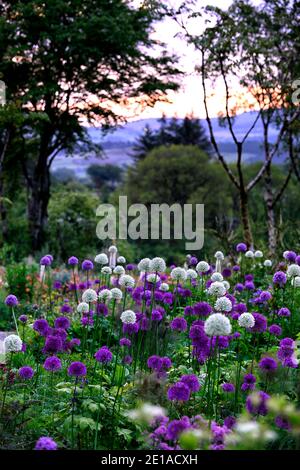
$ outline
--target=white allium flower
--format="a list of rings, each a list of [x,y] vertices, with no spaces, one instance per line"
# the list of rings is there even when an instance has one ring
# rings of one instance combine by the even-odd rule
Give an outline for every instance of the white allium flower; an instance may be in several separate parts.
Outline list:
[[[183,268],[179,267],[173,268],[170,274],[172,279],[178,281],[180,281],[184,282],[186,280],[187,276],[186,272]]]
[[[84,313],[88,313],[89,311],[89,307],[88,303],[84,302],[82,302],[78,304],[77,308],[77,312],[81,314]]]
[[[223,277],[221,273],[217,272],[214,272],[211,276],[211,280],[214,282],[219,281],[217,282],[221,282],[223,281]]]
[[[200,261],[196,266],[196,271],[199,273],[206,273],[210,268],[209,264],[205,261]]]
[[[120,256],[117,258],[117,262],[121,264],[125,264],[126,262],[126,260],[124,256]]]
[[[122,291],[118,288],[113,288],[111,289],[112,299],[117,300],[121,300],[123,296],[123,295]]]
[[[148,258],[145,258],[141,259],[137,266],[139,271],[142,272],[149,272],[150,270],[150,264],[151,260]]]
[[[222,283],[224,286],[227,292],[230,288],[230,285],[228,281],[224,280],[223,282],[222,280]]]
[[[110,290],[108,289],[104,289],[100,291],[98,295],[100,301],[104,302],[109,302],[112,298],[112,294]]]
[[[128,324],[132,324],[136,323],[136,313],[131,310],[127,310],[123,312],[122,311],[121,318],[120,316],[122,322]]]
[[[215,313],[215,314],[210,315],[207,319],[204,324],[204,330],[207,336],[226,336],[230,335],[231,331],[231,324],[228,318],[223,314],[219,313]]]
[[[97,293],[92,289],[88,289],[84,291],[82,295],[82,301],[88,303],[97,301]]]
[[[294,288],[299,288],[300,286],[300,276],[295,276],[297,277],[294,277],[291,281],[292,286],[296,287]]]
[[[258,250],[256,250],[254,254],[255,258],[262,258],[263,256],[263,255],[262,251]]]
[[[226,293],[226,289],[222,282],[215,281],[217,282],[213,282],[208,289],[208,294],[211,295],[215,295],[219,297],[221,297],[225,295]]]
[[[5,353],[12,352],[18,352],[22,350],[22,344],[23,344],[21,339],[18,335],[12,334],[13,335],[8,335],[4,340],[4,349]]]
[[[260,431],[260,426],[258,422],[254,421],[246,421],[244,422],[237,422],[235,426],[235,431],[239,434],[240,434],[251,437],[251,438],[255,437],[255,438],[259,437]]]
[[[223,252],[219,251],[218,250],[215,254],[215,258],[222,261],[223,259],[224,261],[224,256]]]
[[[160,277],[159,275],[154,273],[151,273],[147,275],[146,280],[150,283],[156,283],[160,281]]]
[[[160,291],[165,292],[169,291],[169,285],[166,283],[162,283],[159,288]]]
[[[288,266],[287,271],[287,276],[289,277],[293,277],[300,276],[300,266],[299,266],[296,264],[292,264]]]
[[[158,257],[154,257],[150,262],[150,270],[154,272],[165,272],[166,268],[166,264],[163,258]]]
[[[226,297],[219,297],[216,301],[215,306],[215,310],[221,312],[230,312],[232,309],[232,302]]]
[[[243,327],[244,328],[252,328],[255,324],[255,319],[253,315],[250,313],[247,312],[243,313],[239,316],[238,321],[239,326]]]
[[[253,259],[251,258],[254,258],[254,254],[253,251],[249,250],[245,253],[245,257]]]
[[[147,423],[149,424],[154,420],[161,417],[165,416],[165,411],[162,407],[154,405],[147,403],[143,403],[140,408],[133,410],[129,411],[127,414],[130,418],[141,423]]]
[[[193,269],[187,269],[186,273],[187,277],[187,279],[196,279],[198,276],[197,272]]]
[[[123,266],[119,265],[118,265],[113,269],[113,273],[117,275],[121,275],[125,274],[125,270]]]
[[[272,261],[268,259],[266,259],[263,264],[265,268],[266,267],[272,267]]]
[[[133,288],[135,285],[135,280],[132,276],[125,274],[123,275],[121,275],[119,281],[119,285],[126,288]]]
[[[95,262],[99,264],[104,265],[108,263],[108,258],[106,254],[105,253],[101,253],[101,254],[96,255],[95,260]]]
[[[112,269],[108,266],[104,266],[103,268],[102,266],[101,273],[107,275],[113,274],[112,273]]]
[[[116,246],[112,245],[111,245],[108,250],[109,253],[117,253],[117,251],[118,251]]]

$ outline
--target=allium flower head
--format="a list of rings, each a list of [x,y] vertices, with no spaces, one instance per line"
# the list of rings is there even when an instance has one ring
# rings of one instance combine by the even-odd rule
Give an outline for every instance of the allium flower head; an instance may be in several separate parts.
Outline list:
[[[4,349],[6,353],[13,352],[18,352],[22,350],[22,341],[20,337],[17,335],[13,334],[5,337],[4,342]]]
[[[138,264],[138,270],[141,272],[149,272],[150,270],[150,264],[151,260],[148,258],[142,258]]]
[[[288,308],[284,307],[280,308],[278,312],[278,316],[287,317],[289,317],[291,314],[290,310]]]
[[[177,268],[172,269],[171,274],[170,273],[172,279],[176,281],[183,282],[187,279],[187,275],[185,269],[184,269],[180,267],[175,267]]]
[[[265,372],[273,372],[278,368],[276,360],[271,357],[265,357],[263,358],[262,358],[258,365],[261,370]]]
[[[187,329],[187,321],[182,317],[177,317],[173,319],[170,324],[170,328],[175,331],[186,331]]]
[[[267,328],[267,320],[265,316],[256,312],[253,312],[253,315],[255,322],[254,326],[251,329],[252,332],[259,333],[263,333]]]
[[[214,272],[211,276],[210,280],[211,279],[214,282],[222,282],[223,280],[224,279],[222,274],[218,272]]]
[[[118,288],[113,288],[111,289],[112,299],[115,300],[121,300],[123,296],[123,295],[122,291]]]
[[[112,274],[112,270],[111,267],[107,266],[103,266],[101,269],[101,273],[106,275],[110,275]]]
[[[294,277],[299,277],[300,275],[300,266],[299,266],[296,264],[292,264],[288,266],[287,271],[287,275],[289,278]]]
[[[231,324],[228,318],[224,315],[220,313],[216,313],[211,315],[207,318],[207,319],[204,324],[204,330],[206,335],[211,337],[212,336],[226,336],[230,335],[231,331]]]
[[[84,313],[88,313],[89,311],[89,307],[88,303],[84,302],[82,302],[78,304],[77,308],[77,312],[81,314]]]
[[[125,270],[123,266],[119,265],[118,265],[113,269],[113,273],[119,276],[123,275],[125,274]]]
[[[232,309],[232,303],[229,298],[222,296],[224,297],[219,297],[216,301],[215,306],[215,310],[219,312],[230,312]]]
[[[97,294],[95,290],[91,289],[86,289],[82,295],[82,301],[86,303],[96,302],[97,300]]]
[[[222,260],[220,261],[224,260],[224,256],[223,252],[219,251],[217,251],[214,256],[216,256],[214,257],[218,260]]]
[[[283,257],[288,261],[291,262],[295,262],[297,255],[294,251],[286,251],[283,253]]]
[[[77,377],[84,376],[87,374],[87,369],[85,365],[81,362],[77,361],[79,362],[72,362],[68,369],[68,375],[71,376]]]
[[[255,319],[253,315],[251,313],[245,312],[246,313],[242,313],[238,319],[238,325],[244,328],[253,328],[253,327],[255,324]]]
[[[70,326],[70,320],[66,317],[63,316],[61,317],[56,318],[55,323],[55,328],[61,328],[67,330]]]
[[[278,271],[274,274],[273,278],[273,282],[275,285],[279,285],[281,287],[286,284],[287,280],[287,278],[286,274],[282,271]]]
[[[123,275],[121,275],[119,281],[119,285],[126,288],[133,288],[135,285],[135,280],[132,276],[125,274]]]
[[[160,287],[159,285],[159,290],[163,292],[165,292],[169,291],[169,285],[166,283],[161,283]]]
[[[227,393],[231,393],[235,391],[235,387],[234,384],[230,383],[225,383],[221,385],[222,390]]]
[[[118,250],[116,246],[115,245],[111,245],[108,249],[108,252],[111,253],[117,253]]]
[[[19,369],[18,373],[21,379],[26,380],[30,380],[34,375],[34,370],[29,366],[24,366]]]
[[[188,375],[184,375],[180,378],[180,382],[181,382],[188,386],[190,392],[198,392],[200,389],[200,384],[199,380],[197,376],[193,374],[186,374]]]
[[[125,310],[127,311],[123,311],[120,318],[121,318],[122,323],[128,324],[132,324],[136,323],[136,313],[131,310]]]
[[[245,257],[249,258],[250,259],[254,258],[254,254],[253,251],[249,250],[245,253]]]
[[[163,258],[158,257],[154,257],[150,262],[150,270],[154,272],[165,272],[166,270],[166,264]]]
[[[158,283],[160,281],[160,277],[159,274],[153,273],[149,273],[146,278],[148,283],[154,284]]]
[[[261,415],[266,415],[268,411],[267,406],[267,401],[269,400],[270,396],[266,393],[262,391],[253,394],[247,397],[246,404],[246,408],[249,413]]]
[[[263,264],[265,268],[266,267],[272,267],[272,261],[268,259],[266,259]]]
[[[262,258],[263,256],[263,255],[262,251],[258,250],[256,250],[254,254],[255,258]]]
[[[108,302],[112,299],[112,295],[111,290],[107,289],[100,290],[98,297],[101,302]]]
[[[84,260],[82,263],[81,268],[82,266],[82,270],[87,271],[92,270],[94,267],[93,262],[90,260]]]
[[[36,443],[35,446],[35,450],[43,450],[50,451],[57,450],[58,447],[56,443],[52,438],[48,437],[40,437]]]
[[[107,346],[103,346],[96,352],[94,356],[97,362],[106,364],[112,361],[113,356],[111,352]]]
[[[50,257],[48,256],[50,255],[47,255],[43,257],[40,260],[40,265],[43,266],[50,266],[52,262]]]
[[[190,390],[189,388],[185,383],[181,382],[177,382],[169,388],[167,395],[168,395],[168,399],[171,401],[188,401],[190,397]]]
[[[239,252],[245,253],[247,250],[247,245],[244,243],[240,243],[236,245],[236,251]]]
[[[187,279],[194,280],[192,279],[197,279],[198,276],[196,271],[193,269],[188,269],[186,272]]]
[[[126,262],[126,260],[124,256],[120,256],[117,258],[117,262],[121,264],[125,264]]]
[[[49,325],[46,319],[41,318],[36,320],[35,321],[33,325],[33,329],[39,333],[40,335],[45,336],[47,333],[49,329]]]
[[[106,254],[105,253],[101,253],[97,255],[96,256],[94,260],[97,264],[99,264],[103,265],[108,264],[108,258]]]
[[[205,261],[200,261],[196,266],[196,271],[199,273],[204,273],[208,272],[210,268],[209,264]]]
[[[216,281],[211,284],[208,289],[208,294],[210,295],[214,295],[218,297],[221,297],[225,295],[226,293],[226,289],[223,283],[221,282]]]
[[[19,304],[19,302],[16,296],[11,294],[7,296],[5,300],[5,303],[7,306],[14,307]]]
[[[19,320],[20,322],[25,324],[26,323],[27,323],[28,318],[27,316],[23,314],[24,315],[20,315]]]
[[[73,266],[78,265],[79,261],[77,257],[73,256],[71,256],[68,260],[68,265]]]
[[[292,278],[291,283],[293,287],[298,288],[300,287],[300,276],[295,276],[297,277]]]
[[[60,370],[62,368],[62,364],[60,359],[58,357],[54,356],[49,356],[45,361],[43,367],[46,371],[52,372],[56,372]]]

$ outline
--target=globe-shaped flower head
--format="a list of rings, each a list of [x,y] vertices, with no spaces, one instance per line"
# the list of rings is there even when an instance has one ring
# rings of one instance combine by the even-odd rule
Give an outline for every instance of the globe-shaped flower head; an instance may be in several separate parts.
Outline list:
[[[253,315],[251,313],[245,312],[246,313],[242,313],[238,319],[238,325],[244,328],[253,328],[253,327],[255,324],[255,319]]]
[[[166,268],[166,264],[163,258],[157,257],[156,257],[152,259],[150,263],[150,270],[154,272],[165,272]]]
[[[172,269],[171,274],[171,278],[176,281],[180,282],[184,282],[186,280],[187,276],[185,269],[179,267],[175,267],[177,268]]]
[[[131,310],[125,310],[127,311],[123,311],[120,318],[121,318],[122,323],[128,324],[132,324],[136,323],[136,313]]]
[[[91,289],[86,289],[88,290],[85,290],[82,296],[82,298],[83,302],[88,303],[92,302],[96,302],[97,300],[97,294],[95,290]]]
[[[199,273],[203,273],[201,274],[208,272],[210,268],[209,264],[205,261],[200,261],[196,266],[196,271]]]
[[[138,264],[138,270],[141,272],[149,272],[150,270],[150,264],[151,260],[148,258],[142,258]]]
[[[96,256],[94,261],[98,264],[103,265],[108,264],[108,258],[106,254],[104,253],[103,253],[96,255]]]
[[[204,330],[206,335],[211,337],[212,336],[226,336],[230,335],[231,331],[231,324],[228,318],[224,315],[220,313],[216,313],[211,315],[207,318],[207,319],[204,324]]]
[[[21,339],[18,335],[12,334],[13,335],[8,335],[4,340],[4,349],[6,353],[13,352],[18,352],[22,350],[22,344],[23,344]]]

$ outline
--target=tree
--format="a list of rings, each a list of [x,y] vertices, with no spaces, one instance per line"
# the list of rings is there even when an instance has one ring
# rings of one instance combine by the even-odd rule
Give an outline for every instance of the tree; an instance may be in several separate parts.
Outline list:
[[[206,131],[202,125],[200,120],[192,115],[186,115],[184,119],[180,119],[175,117],[169,120],[164,115],[160,120],[160,128],[153,132],[148,124],[145,128],[144,132],[137,141],[133,149],[134,150],[133,157],[137,160],[145,158],[149,151],[159,146],[182,145],[192,145],[196,146],[210,155],[212,154],[212,146],[206,135]]]
[[[161,19],[162,15],[159,10],[153,10],[143,5],[135,8],[124,0],[61,0],[12,2],[3,0],[0,6],[1,19],[0,24],[0,75],[7,86],[7,102],[20,101],[25,123],[20,131],[23,140],[22,165],[28,188],[28,215],[33,249],[41,248],[44,230],[47,219],[47,211],[50,195],[50,168],[57,154],[62,151],[69,153],[75,150],[84,153],[91,151],[98,155],[101,150],[99,146],[92,145],[82,123],[111,125],[124,118],[121,108],[133,102],[138,103],[140,107],[153,106],[156,101],[165,99],[166,91],[178,88],[175,79],[179,72],[175,65],[176,57],[169,57],[163,47],[154,40],[151,35],[153,22]]]
[[[238,190],[240,205],[240,211],[245,243],[253,247],[253,239],[249,215],[249,193],[261,179],[265,178],[265,197],[268,225],[270,251],[274,253],[276,242],[274,223],[271,163],[277,153],[288,130],[300,114],[299,108],[293,109],[289,115],[283,112],[283,119],[280,120],[276,142],[271,145],[268,133],[270,125],[290,101],[292,90],[292,84],[280,67],[280,61],[284,60],[284,55],[290,44],[290,33],[288,28],[280,27],[280,45],[283,44],[281,55],[275,52],[278,45],[278,11],[271,19],[266,8],[269,4],[278,2],[267,0],[261,5],[255,7],[248,1],[237,0],[225,11],[216,7],[208,7],[198,14],[183,6],[189,17],[206,16],[208,25],[204,33],[200,35],[190,34],[186,25],[175,17],[185,32],[187,40],[200,54],[200,65],[197,69],[201,75],[204,104],[211,142],[218,157],[230,181]],[[220,111],[221,119],[227,126],[236,150],[236,164],[234,170],[229,166],[219,147],[212,124],[207,85],[208,79],[224,89],[224,106]],[[243,160],[245,144],[260,118],[264,128],[264,138],[265,160],[258,172],[250,181],[245,178]],[[254,118],[252,124],[242,137],[237,134],[234,127],[234,117],[238,112],[256,109],[258,104],[259,109]],[[282,0],[281,5],[287,16],[291,13],[287,8],[288,1]],[[255,101],[248,100],[251,93]],[[242,88],[237,90],[237,82]]]
[[[109,164],[102,165],[98,164],[93,164],[87,168],[87,173],[92,181],[94,187],[99,190],[102,196],[103,200],[107,200],[109,193],[111,193],[122,180],[123,174],[123,169],[115,165]]]

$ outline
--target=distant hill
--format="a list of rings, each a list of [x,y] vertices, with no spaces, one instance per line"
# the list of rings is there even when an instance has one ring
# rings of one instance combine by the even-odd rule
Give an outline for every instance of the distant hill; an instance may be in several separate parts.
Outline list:
[[[75,154],[68,158],[62,153],[55,159],[52,171],[62,168],[72,169],[78,177],[84,177],[88,166],[95,163],[102,164],[108,163],[123,166],[130,165],[132,161],[131,154],[134,143],[143,132],[147,124],[153,131],[160,126],[159,119],[143,119],[130,122],[122,126],[119,126],[104,136],[100,128],[89,128],[88,132],[93,142],[101,144],[104,150],[104,155],[102,159],[91,156],[82,157]],[[244,162],[252,163],[263,159],[262,145],[263,141],[263,131],[260,119],[255,127],[251,132],[245,145]],[[220,126],[218,118],[214,118],[212,121],[215,134],[221,150],[228,162],[235,159],[235,148],[228,128]],[[234,121],[234,128],[238,138],[242,138],[251,126],[257,115],[257,112],[249,112],[237,116]],[[270,140],[275,141],[277,133],[276,128],[271,128],[270,133]],[[283,161],[284,155],[274,161],[278,163]],[[204,119],[202,122],[208,133],[207,123]]]

